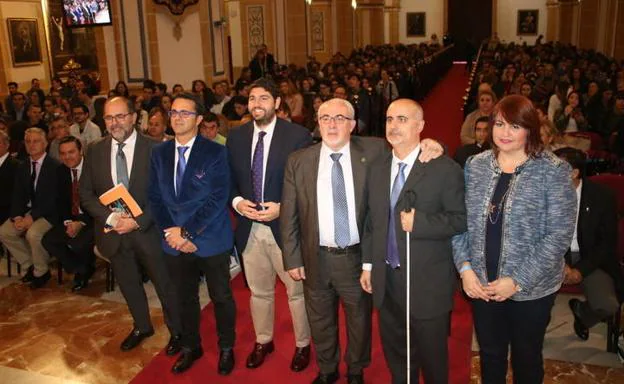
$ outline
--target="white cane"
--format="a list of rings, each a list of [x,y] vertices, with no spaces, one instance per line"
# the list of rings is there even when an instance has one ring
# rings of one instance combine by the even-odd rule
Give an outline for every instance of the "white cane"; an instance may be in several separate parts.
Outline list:
[[[410,329],[410,257],[410,232],[406,230],[406,280],[407,278],[406,287],[407,292],[406,307],[406,322],[407,344],[407,384],[410,384],[411,380],[411,362]]]

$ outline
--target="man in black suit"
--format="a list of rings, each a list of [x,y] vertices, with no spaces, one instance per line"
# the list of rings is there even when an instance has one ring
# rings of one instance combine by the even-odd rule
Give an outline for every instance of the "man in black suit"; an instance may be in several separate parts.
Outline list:
[[[181,373],[189,369],[203,354],[200,333],[200,306],[198,292],[201,271],[205,276],[211,300],[214,304],[219,350],[218,374],[228,375],[234,367],[234,352],[236,307],[230,286],[230,257],[233,244],[233,235],[228,210],[230,175],[226,148],[198,135],[198,125],[202,122],[204,108],[197,96],[187,93],[179,93],[173,102],[170,113],[172,126],[176,138],[155,147],[151,160],[148,198],[155,220],[163,236],[161,243],[179,302],[182,328],[181,342],[182,352],[172,368],[173,373]]]
[[[464,145],[458,148],[454,157],[455,160],[463,169],[466,162],[469,157],[477,154],[489,149],[488,137],[489,121],[489,116],[482,116],[477,119],[474,126],[475,138],[475,143]]]
[[[22,267],[28,270],[21,281],[30,283],[31,288],[35,289],[44,286],[50,278],[49,264],[49,255],[41,243],[42,238],[47,231],[59,221],[58,206],[58,169],[61,164],[46,154],[47,141],[45,132],[38,128],[30,128],[25,131],[25,147],[29,160],[17,167],[11,204],[10,217],[0,228],[0,239]]]
[[[289,123],[276,117],[275,112],[281,101],[275,84],[270,80],[262,78],[252,84],[248,101],[248,108],[254,120],[231,131],[228,136],[227,145],[232,176],[231,203],[239,216],[235,237],[236,246],[242,257],[245,275],[251,292],[250,308],[256,335],[256,342],[246,364],[248,368],[256,368],[262,364],[266,356],[274,350],[273,338],[275,274],[286,286],[293,323],[296,347],[290,368],[295,371],[303,370],[309,364],[310,342],[310,332],[305,306],[302,282],[293,281],[283,267],[280,235],[278,222],[285,166],[289,153],[309,145],[311,138],[308,130],[298,125]]]
[[[9,151],[10,145],[10,138],[6,132],[0,130],[0,179],[3,183],[3,187],[0,190],[0,223],[4,223],[10,216],[10,212],[13,188],[16,171],[19,162],[11,156]]]
[[[7,85],[9,93],[5,98],[4,104],[5,104],[6,113],[10,114],[11,116],[14,112],[14,107],[12,97],[17,91],[18,93],[18,84],[12,81],[7,84]]]
[[[321,143],[292,154],[289,158],[285,172],[280,221],[283,244],[284,266],[295,281],[303,280],[305,301],[315,346],[319,374],[313,384],[334,383],[339,378],[340,347],[338,337],[338,300],[342,301],[345,309],[348,338],[346,356],[349,383],[363,383],[363,369],[369,365],[371,349],[371,297],[361,289],[358,277],[362,268],[360,240],[366,216],[366,203],[368,196],[366,185],[368,165],[385,152],[386,146],[383,140],[350,136],[356,125],[354,108],[347,100],[335,98],[322,104],[318,110],[320,132],[323,139]]]
[[[575,332],[580,339],[587,340],[589,336],[589,328],[614,315],[619,308],[619,304],[624,298],[624,277],[616,255],[618,222],[616,198],[612,190],[583,177],[586,158],[582,151],[572,148],[561,148],[554,153],[569,163],[573,169],[571,175],[573,184],[576,188],[578,204],[576,229],[569,250],[566,254],[565,284],[580,284],[587,300],[571,299],[569,304],[575,318],[574,325]]]
[[[27,120],[26,107],[26,98],[24,94],[20,92],[16,92],[11,95],[11,98],[13,106],[13,110],[9,113],[12,121],[20,121]]]
[[[448,357],[447,342],[456,276],[452,258],[451,240],[453,235],[461,233],[467,229],[464,196],[464,178],[460,167],[450,158],[443,156],[424,164],[417,158],[420,151],[420,135],[424,127],[423,112],[421,106],[409,99],[398,99],[389,106],[386,116],[386,137],[393,149],[392,154],[384,157],[372,165],[367,185],[369,218],[363,241],[363,262],[372,264],[372,271],[362,271],[361,282],[363,289],[373,294],[374,305],[380,310],[379,324],[384,354],[395,384],[406,382],[407,373],[406,318],[406,282],[408,278],[411,283],[409,294],[410,301],[411,361],[412,382],[417,382],[421,368],[426,383],[448,383]],[[410,254],[407,253],[406,232],[410,232]],[[409,257],[409,274],[406,268]]]
[[[93,219],[83,211],[80,205],[79,188],[79,179],[82,173],[83,164],[82,145],[79,139],[73,136],[66,136],[60,140],[59,146],[60,158],[63,164],[59,169],[59,192],[58,207],[61,220],[44,235],[42,242],[46,250],[60,260],[63,267],[67,272],[75,274],[72,291],[77,292],[86,287],[95,269],[95,256],[93,252],[94,241],[93,228]]]
[[[179,336],[180,330],[178,312],[174,291],[165,263],[160,245],[161,235],[154,223],[147,199],[148,187],[148,178],[152,148],[156,142],[138,133],[134,128],[137,116],[132,102],[122,97],[115,97],[106,101],[104,109],[104,119],[109,136],[90,145],[87,152],[80,182],[80,195],[81,205],[94,220],[95,243],[99,251],[110,260],[116,277],[134,321],[134,328],[121,345],[121,351],[127,351],[133,349],[154,332],[150,318],[148,304],[143,285],[141,270],[145,271],[153,283],[163,308],[164,317],[171,336],[167,349],[168,355],[179,351]],[[123,184],[144,212],[136,218],[113,211],[99,201],[98,197],[118,184]]]

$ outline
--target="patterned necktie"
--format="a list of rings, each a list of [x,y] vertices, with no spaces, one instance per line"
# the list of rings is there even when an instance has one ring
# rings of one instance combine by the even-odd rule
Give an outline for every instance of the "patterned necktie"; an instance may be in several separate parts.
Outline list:
[[[129,186],[129,179],[126,158],[122,148],[127,144],[123,143],[117,143],[118,147],[116,158],[117,184],[123,184],[127,189]]]
[[[342,166],[339,161],[342,155],[341,153],[334,153],[330,155],[333,161],[331,178],[334,214],[334,239],[338,247],[344,248],[348,246],[350,242],[350,231],[349,224],[348,207]]]
[[[34,202],[35,196],[36,185],[37,175],[37,161],[32,161],[31,181],[31,203]]]
[[[79,215],[80,211],[79,189],[78,178],[78,170],[74,167],[72,170],[71,168],[72,174],[72,215],[75,216]]]
[[[253,156],[251,173],[253,193],[255,202],[259,203],[263,202],[263,170],[264,148],[264,144],[263,139],[266,134],[263,130],[258,133],[258,140],[254,152]]]
[[[387,262],[392,268],[396,268],[400,265],[400,261],[397,241],[395,219],[395,209],[398,198],[405,183],[405,179],[404,170],[407,164],[400,162],[398,164],[399,169],[393,184],[390,199],[390,206],[388,230],[387,249]]]
[[[177,146],[178,154],[178,159],[176,173],[176,195],[180,196],[182,186],[182,182],[187,163],[186,161],[185,154],[189,147],[185,146]]]

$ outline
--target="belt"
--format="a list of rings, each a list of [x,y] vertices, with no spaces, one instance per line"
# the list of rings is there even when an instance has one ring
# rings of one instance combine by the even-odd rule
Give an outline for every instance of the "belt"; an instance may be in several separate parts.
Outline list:
[[[360,248],[360,244],[356,244],[354,245],[348,246],[343,248],[339,247],[335,247],[321,246],[319,248],[324,251],[328,253],[339,254],[344,254],[354,252],[359,252]]]

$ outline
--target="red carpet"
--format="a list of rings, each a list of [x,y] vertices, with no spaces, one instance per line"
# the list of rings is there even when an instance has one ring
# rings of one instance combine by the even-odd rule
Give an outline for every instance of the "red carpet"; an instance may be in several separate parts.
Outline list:
[[[423,133],[423,137],[436,139],[442,142],[447,146],[449,154],[453,156],[458,146],[460,146],[460,133],[461,125],[464,119],[461,109],[463,103],[463,98],[468,81],[468,78],[464,71],[465,65],[457,64],[452,66],[450,70],[442,81],[438,83],[426,98],[423,103],[425,126]]]
[[[310,366],[304,371],[299,373],[290,372],[289,366],[294,350],[294,341],[286,294],[282,284],[277,284],[276,301],[275,339],[276,351],[272,353],[260,368],[253,370],[245,368],[245,360],[252,347],[255,340],[249,307],[250,292],[245,288],[242,276],[238,276],[231,282],[237,307],[237,339],[235,348],[236,366],[232,374],[226,377],[218,376],[216,366],[218,358],[213,307],[209,304],[202,312],[201,333],[203,340],[204,356],[187,373],[176,377],[169,372],[175,360],[160,352],[131,382],[135,384],[175,383],[203,383],[288,384],[311,383],[317,373],[317,369],[313,354]],[[460,110],[467,81],[463,65],[455,65],[446,76],[432,91],[424,103],[426,125],[424,135],[441,141],[447,145],[449,151],[452,155],[459,144],[459,133],[463,115]],[[469,383],[472,334],[472,319],[470,305],[457,293],[451,324],[451,334],[449,340],[450,362],[450,383],[457,384]],[[377,314],[373,314],[372,363],[365,371],[365,382],[373,384],[383,384],[390,383],[390,376],[385,363],[378,331]],[[340,336],[344,353],[346,341],[345,330],[342,326]],[[346,365],[342,362],[340,370],[342,377],[340,382],[345,382]],[[340,324],[344,324],[344,318],[341,312]]]

